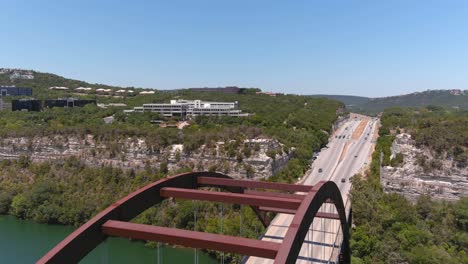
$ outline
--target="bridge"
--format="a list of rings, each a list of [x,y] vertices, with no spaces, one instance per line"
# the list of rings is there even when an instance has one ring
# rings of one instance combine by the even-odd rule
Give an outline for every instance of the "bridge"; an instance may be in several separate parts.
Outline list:
[[[246,260],[250,257],[267,259],[277,264],[304,262],[314,262],[314,244],[323,246],[326,240],[319,242],[309,237],[314,231],[314,220],[324,219],[328,221],[336,222],[336,237],[329,253],[330,259],[325,262],[338,263],[350,263],[349,230],[350,223],[340,190],[334,181],[320,181],[314,185],[304,185],[233,179],[225,174],[210,172],[191,172],[165,178],[148,185],[126,196],[108,207],[72,233],[41,258],[37,263],[77,263],[101,243],[111,236],[128,238],[138,240],[155,241],[179,246],[213,250],[244,255]],[[292,219],[283,238],[278,242],[270,241],[264,237],[257,239],[238,237],[165,227],[139,224],[128,222],[149,208],[169,198],[237,204],[250,206],[265,227],[271,226],[266,213],[271,212],[292,215]]]
[[[347,121],[343,122],[330,137],[328,146],[321,151],[311,168],[297,184],[285,184],[231,179],[223,174],[202,172],[178,175],[151,184],[129,195],[106,209],[77,230],[59,244],[40,260],[39,263],[69,263],[71,259],[76,262],[109,236],[120,236],[135,239],[154,241],[187,247],[202,248],[245,255],[242,264],[299,263],[349,263],[349,225],[351,221],[351,206],[348,194],[351,187],[351,177],[360,171],[369,161],[377,136],[378,120],[360,115],[353,115]],[[250,206],[266,229],[262,236],[257,240],[168,228],[133,224],[127,222],[151,206],[159,203],[165,198],[171,198],[242,204]],[[272,222],[266,216],[267,212],[277,213]],[[225,192],[214,192],[212,188],[206,191],[206,187],[219,188]]]

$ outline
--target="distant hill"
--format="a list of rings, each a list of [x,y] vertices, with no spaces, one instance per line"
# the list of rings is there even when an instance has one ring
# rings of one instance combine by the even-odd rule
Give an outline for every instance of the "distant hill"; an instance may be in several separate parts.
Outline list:
[[[371,98],[359,96],[343,95],[311,95],[312,97],[325,98],[331,99],[343,102],[348,108],[360,105],[367,103],[370,99]]]
[[[457,108],[464,109],[468,109],[468,90],[426,90],[428,91],[418,92],[403,95],[377,98],[371,98],[355,96],[331,95],[311,95],[314,97],[324,97],[341,101],[352,111],[364,113],[375,113],[380,112],[387,108],[394,107],[420,107],[432,105],[437,106]]]
[[[0,86],[8,86],[29,87],[33,88],[33,96],[39,99],[43,99],[51,96],[64,95],[68,93],[61,91],[49,91],[49,87],[57,86],[70,88],[69,92],[72,92],[75,88],[82,87],[100,88],[116,90],[124,88],[131,88],[132,90],[149,89],[147,88],[125,87],[113,86],[102,84],[94,84],[83,81],[66,78],[55,74],[39,72],[31,70],[20,69],[0,68]],[[233,86],[228,86],[226,87],[214,87],[192,88],[186,88],[166,90],[157,89],[162,92],[176,93],[181,91],[188,90],[195,92],[210,92],[232,94],[237,94],[254,93],[261,90],[257,88],[248,88]]]

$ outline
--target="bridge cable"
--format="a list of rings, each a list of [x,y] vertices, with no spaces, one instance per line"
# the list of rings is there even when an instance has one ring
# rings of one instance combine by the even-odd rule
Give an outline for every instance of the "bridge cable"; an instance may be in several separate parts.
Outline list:
[[[313,220],[310,227],[309,225],[308,236],[308,246],[307,244],[308,249],[309,257],[312,258],[312,245],[313,245],[312,243],[313,235],[311,240],[311,236],[313,231]]]
[[[198,203],[196,201],[192,200],[192,202],[194,209],[194,231],[197,231],[197,219],[198,207]],[[198,250],[196,247],[194,250],[194,263],[197,264],[198,264]]]
[[[161,252],[160,254],[161,248],[161,242],[158,241],[156,245],[156,258],[157,264],[161,264],[162,263],[161,260]],[[161,226],[160,219],[160,217],[157,217],[156,220],[157,220],[156,223],[157,226]]]
[[[243,214],[243,205],[240,205],[240,221],[239,232],[241,238],[242,236],[242,230]]]
[[[224,234],[224,228],[223,230],[224,220],[224,203],[221,203],[221,220],[220,218],[221,222],[221,234]],[[225,260],[225,254],[223,250],[222,255],[221,264],[224,264]]]
[[[325,236],[325,218],[322,218],[322,234],[323,232],[322,239],[323,237],[322,244],[323,260],[327,259],[326,258],[325,253],[326,255],[325,250],[325,245],[326,241]],[[323,210],[324,208],[323,208],[321,207],[322,209],[322,212],[326,210]]]

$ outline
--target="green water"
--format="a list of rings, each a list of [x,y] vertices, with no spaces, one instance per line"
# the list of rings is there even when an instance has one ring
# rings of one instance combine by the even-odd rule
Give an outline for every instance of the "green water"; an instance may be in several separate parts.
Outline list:
[[[74,230],[73,227],[53,225],[40,224],[29,221],[20,220],[11,216],[0,216],[0,263],[34,263],[49,250]],[[158,264],[158,258],[157,250],[148,248],[141,242],[134,242],[121,238],[111,238],[100,245],[87,256],[81,263],[153,263]],[[194,263],[194,249],[189,249],[166,247],[161,247],[159,253],[160,263]],[[205,254],[198,252],[199,264],[214,264],[217,262]]]

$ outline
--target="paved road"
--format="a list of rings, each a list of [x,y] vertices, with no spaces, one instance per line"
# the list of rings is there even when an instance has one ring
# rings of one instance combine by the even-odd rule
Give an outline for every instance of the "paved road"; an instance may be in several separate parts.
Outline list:
[[[371,153],[375,143],[375,133],[379,120],[360,115],[352,115],[350,119],[341,126],[330,138],[328,146],[321,151],[314,162],[312,168],[301,182],[302,184],[313,185],[322,180],[333,180],[339,187],[346,205],[348,201],[348,195],[351,185],[349,178],[359,172],[370,160]],[[304,244],[301,250],[297,263],[323,263],[334,262],[339,253],[340,235],[339,221],[327,219],[315,219],[307,236]],[[293,217],[292,215],[282,214],[278,214],[274,219],[265,233],[263,240],[281,242]],[[272,260],[254,257],[247,259],[247,264],[262,264],[273,263]],[[325,212],[336,212],[333,205],[327,204],[320,209]]]

